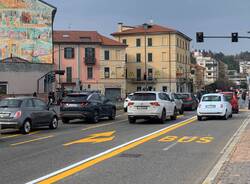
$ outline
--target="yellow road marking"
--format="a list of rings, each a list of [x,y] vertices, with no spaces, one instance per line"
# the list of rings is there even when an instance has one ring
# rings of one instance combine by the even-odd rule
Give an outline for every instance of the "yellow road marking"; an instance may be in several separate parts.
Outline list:
[[[74,144],[89,143],[100,143],[110,141],[114,139],[115,137],[116,136],[111,136],[116,132],[114,131],[110,131],[112,132],[108,132],[93,134],[89,136],[89,137],[78,140],[64,144],[62,145],[67,146]]]
[[[94,126],[89,127],[82,129],[83,131],[91,129],[105,126],[109,125],[114,124],[114,122],[112,123],[108,123]],[[124,119],[124,121],[125,121],[125,120]],[[115,123],[116,123],[116,122],[115,121]]]
[[[178,115],[177,118],[180,118],[184,116],[185,115]]]
[[[54,183],[67,177],[84,170],[96,164],[113,157],[121,153],[136,147],[142,144],[158,137],[176,129],[196,121],[196,118],[192,118],[187,121],[185,121],[174,126],[172,126],[161,131],[150,135],[131,143],[107,153],[89,161],[79,165],[67,170],[50,177],[39,182],[37,183],[40,184],[49,184]]]
[[[12,144],[11,145],[11,146],[15,146],[28,143],[37,141],[50,138],[55,136],[53,135],[49,135],[51,136],[41,137],[39,138],[26,141],[16,143]]]
[[[6,136],[0,138],[0,139],[4,139],[11,138],[23,135],[24,134],[16,134],[12,135]],[[40,132],[41,131],[36,131],[34,132],[33,132],[27,135],[27,136],[36,134]]]

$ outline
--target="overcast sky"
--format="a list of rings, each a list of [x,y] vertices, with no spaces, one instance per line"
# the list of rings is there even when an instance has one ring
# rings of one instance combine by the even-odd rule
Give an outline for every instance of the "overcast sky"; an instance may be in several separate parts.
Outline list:
[[[111,37],[110,34],[116,31],[118,22],[122,22],[126,25],[138,25],[153,20],[154,23],[179,30],[193,39],[191,46],[192,49],[201,49],[210,50],[216,52],[223,52],[226,54],[232,54],[239,53],[242,51],[250,51],[250,39],[239,39],[239,43],[231,43],[231,39],[205,39],[204,43],[196,43],[195,36],[196,32],[204,32],[204,35],[211,36],[230,36],[232,32],[237,32],[242,36],[250,36],[247,32],[250,31],[250,0],[44,0],[57,8],[57,12],[54,25],[55,30],[65,30],[69,29],[74,30],[95,30],[104,35]]]

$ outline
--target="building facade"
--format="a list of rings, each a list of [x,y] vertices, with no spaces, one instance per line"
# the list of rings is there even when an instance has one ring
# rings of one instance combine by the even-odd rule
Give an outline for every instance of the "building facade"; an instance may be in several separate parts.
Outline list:
[[[193,85],[192,93],[193,92],[197,92],[203,90],[205,86],[205,82],[206,68],[201,66],[197,64],[191,64],[191,77]]]
[[[126,26],[119,22],[117,32],[110,34],[118,41],[128,45],[126,52],[126,60],[127,66],[126,70],[127,86],[127,93],[129,93],[147,88],[149,90],[178,91],[176,92],[190,91],[191,82],[189,77],[190,71],[190,38],[182,33],[176,30],[157,25],[144,24],[140,26]]]
[[[201,66],[206,68],[205,81],[205,85],[208,85],[213,83],[218,80],[219,76],[219,61],[218,61],[212,57],[203,52],[194,52],[193,55],[195,57],[197,64]]]
[[[250,75],[250,61],[239,61],[240,72],[241,74],[245,74]]]
[[[62,87],[67,90],[99,90],[109,98],[109,99],[114,100],[121,97],[124,98],[126,86],[125,77],[125,51],[126,45],[101,35],[95,31],[54,31],[54,48],[55,70],[65,70],[65,76],[57,76],[57,81],[58,87]]]
[[[52,55],[53,49],[52,35],[53,31],[53,22],[56,11],[55,7],[40,0],[24,0],[20,1],[16,0],[0,0],[0,61],[1,65],[0,76],[0,83],[1,93],[8,94],[27,94],[32,93],[37,90],[37,80],[46,73],[53,69],[53,59]],[[41,81],[41,85],[43,85],[43,81]],[[24,82],[26,87],[25,88],[23,82]]]

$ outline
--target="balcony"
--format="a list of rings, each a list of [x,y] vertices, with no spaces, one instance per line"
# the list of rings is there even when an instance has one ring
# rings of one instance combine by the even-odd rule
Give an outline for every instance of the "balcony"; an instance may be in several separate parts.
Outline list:
[[[96,58],[92,57],[84,57],[83,60],[84,58],[84,63],[87,65],[95,65],[96,61]]]
[[[78,84],[76,83],[80,80],[77,78],[60,78],[60,84],[69,85],[73,85]],[[58,81],[59,83],[59,80]]]
[[[126,80],[134,84],[142,84],[146,83],[146,80],[145,80],[141,78],[129,78]],[[153,84],[157,83],[157,79],[155,78],[149,77],[147,81],[148,84]]]

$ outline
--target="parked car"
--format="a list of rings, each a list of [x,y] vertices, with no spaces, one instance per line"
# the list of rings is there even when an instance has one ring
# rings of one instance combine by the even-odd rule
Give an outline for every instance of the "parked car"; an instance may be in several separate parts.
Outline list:
[[[178,99],[182,99],[183,103],[183,106],[184,110],[192,110],[192,111],[197,109],[198,103],[198,101],[196,97],[191,93],[176,93]]]
[[[197,110],[197,118],[199,121],[203,119],[203,117],[221,117],[226,120],[229,118],[227,117],[232,117],[232,107],[231,105],[226,98],[224,94],[215,93],[213,94],[209,94],[203,95],[203,96]]]
[[[236,113],[240,112],[239,111],[239,107],[237,95],[236,96],[234,92],[220,92],[225,95],[227,101],[231,103],[233,112]]]
[[[179,97],[174,93],[168,92],[170,93],[166,93],[169,95],[171,101],[175,102],[177,110],[179,113],[179,114],[183,114],[184,113],[183,102],[181,98],[177,98]]]
[[[115,119],[116,113],[116,106],[109,100],[99,93],[97,92],[76,92],[78,93],[73,93],[67,94],[67,96],[62,100],[60,108],[60,115],[63,123],[69,123],[70,120],[77,119],[85,119],[90,121],[96,123],[98,122],[100,118],[107,117],[112,120]]]
[[[128,94],[128,95],[124,102],[124,112],[128,112],[127,111],[128,104],[131,99],[133,95],[133,93],[132,93]]]
[[[31,97],[18,97],[14,98],[5,98],[1,100],[0,101],[0,124],[2,129],[10,128],[19,129],[25,134],[28,134],[33,128],[38,127],[49,126],[50,129],[56,129],[58,126],[58,117],[55,111],[50,109],[49,105],[48,105],[43,101],[37,98]]]
[[[164,92],[143,91],[141,92],[135,92],[132,98],[128,104],[128,117],[129,123],[135,123],[137,119],[156,119],[160,120],[161,123],[165,123],[164,122],[168,116],[173,120],[175,120],[177,116],[177,109],[175,103],[171,102],[169,95]]]

